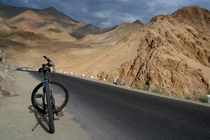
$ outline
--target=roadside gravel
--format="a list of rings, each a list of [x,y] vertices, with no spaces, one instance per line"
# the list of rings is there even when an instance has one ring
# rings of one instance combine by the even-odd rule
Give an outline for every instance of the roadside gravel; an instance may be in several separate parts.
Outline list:
[[[64,109],[64,116],[60,118],[56,117],[55,124],[55,128],[56,130],[54,134],[50,134],[46,131],[48,127],[45,121],[45,117],[41,116],[31,105],[31,100],[30,100],[32,89],[40,82],[37,80],[27,72],[23,72],[17,71],[19,72],[15,72],[14,77],[15,81],[14,81],[12,86],[18,96],[8,97],[1,97],[0,100],[0,134],[1,140],[7,140],[11,139],[16,140],[38,140],[36,139],[43,140],[49,139],[52,140],[65,140],[69,139],[76,140],[90,140],[91,138],[89,134],[80,126],[81,125],[72,118],[75,117]]]

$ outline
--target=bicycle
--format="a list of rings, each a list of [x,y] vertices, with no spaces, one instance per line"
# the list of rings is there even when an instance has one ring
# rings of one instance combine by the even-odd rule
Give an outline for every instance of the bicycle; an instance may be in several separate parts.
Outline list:
[[[61,84],[57,82],[49,80],[51,79],[47,77],[52,75],[51,80],[54,75],[51,71],[51,69],[52,67],[54,71],[55,70],[55,66],[53,62],[48,58],[46,56],[42,56],[47,60],[47,62],[46,64],[42,64],[42,67],[37,71],[40,73],[42,73],[44,78],[42,82],[36,86],[32,92],[31,99],[32,104],[34,108],[44,115],[47,115],[48,120],[49,130],[50,133],[54,133],[55,132],[54,119],[54,114],[56,114],[58,116],[63,116],[62,109],[67,105],[69,98],[69,94],[66,88]],[[58,98],[57,102],[55,102],[55,96],[59,97]]]

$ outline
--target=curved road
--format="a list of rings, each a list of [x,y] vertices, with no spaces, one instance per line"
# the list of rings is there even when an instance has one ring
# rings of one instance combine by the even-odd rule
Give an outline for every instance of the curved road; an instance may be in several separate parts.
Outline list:
[[[210,140],[210,107],[194,103],[157,96],[150,94],[140,93],[135,91],[119,88],[110,85],[82,79],[75,77],[67,76],[60,74],[56,74],[53,79],[61,83],[67,87],[70,92],[70,101],[66,110],[75,116],[75,120],[91,135],[94,140],[162,140],[166,139],[189,140]]]

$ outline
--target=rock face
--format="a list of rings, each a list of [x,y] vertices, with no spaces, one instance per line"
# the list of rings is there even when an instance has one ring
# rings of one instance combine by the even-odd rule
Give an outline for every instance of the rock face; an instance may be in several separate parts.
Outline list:
[[[115,77],[113,81],[114,84],[119,85],[126,85],[126,83],[124,79],[117,77]]]
[[[2,50],[0,50],[0,63],[5,64],[6,63],[6,59],[5,52]]]
[[[175,12],[171,15],[161,15],[155,16],[148,24],[143,24],[138,20],[132,23],[124,23],[105,32],[99,28],[95,29],[92,25],[84,25],[72,20],[72,25],[67,29],[67,23],[70,19],[65,17],[63,22],[57,21],[57,17],[61,17],[59,13],[53,8],[51,8],[39,11],[31,9],[26,10],[6,20],[10,25],[8,25],[1,20],[0,33],[0,48],[4,48],[9,57],[8,62],[18,64],[17,66],[39,66],[43,62],[39,59],[47,53],[57,65],[58,70],[76,73],[83,73],[88,76],[92,75],[101,79],[106,79],[113,84],[114,77],[118,77],[125,80],[127,85],[137,88],[141,88],[146,85],[151,87],[152,90],[156,89],[164,94],[182,97],[191,97],[193,100],[197,94],[205,95],[210,93],[210,27],[210,12],[197,6],[192,7],[185,7]],[[79,40],[69,38],[69,32],[80,38]],[[30,31],[17,31],[22,28]],[[49,17],[53,17],[51,21],[54,21],[49,23]],[[45,36],[39,36],[41,32]],[[64,31],[60,29],[65,29],[68,33]],[[81,39],[82,35],[86,36]],[[24,59],[29,57],[30,55],[30,59]],[[17,30],[12,28],[17,27]],[[101,34],[96,34],[100,31]],[[53,39],[58,38],[58,40]]]
[[[129,36],[137,36],[144,33],[146,35],[139,39],[139,43],[136,45],[138,53],[135,59],[128,61],[120,66],[120,68],[116,69],[111,72],[104,72],[99,75],[103,78],[108,78],[109,81],[112,81],[114,75],[119,77],[125,79],[130,86],[135,87],[141,88],[145,85],[151,86],[157,89],[161,89],[164,94],[175,96],[184,97],[182,98],[189,96],[193,99],[195,99],[196,94],[200,94],[205,95],[210,93],[210,47],[209,24],[209,11],[207,11],[197,7],[193,7],[185,9],[175,12],[172,16],[168,16],[160,15],[153,18],[146,26],[135,33]],[[197,17],[199,21],[192,20],[195,22],[180,22],[182,18],[186,21],[185,17],[190,17],[189,11],[194,11],[193,13],[197,11],[200,13],[203,13],[199,11],[204,11],[206,15]],[[134,42],[133,37],[132,38],[128,36],[126,39],[127,42]],[[209,30],[200,30],[203,24]],[[179,16],[180,12],[183,13],[188,13],[183,17]],[[197,25],[202,18],[202,23],[201,27]],[[195,28],[194,26],[199,27]]]
[[[6,55],[4,51],[2,50],[0,50],[0,98],[4,96],[8,97],[11,96],[16,96],[15,92],[11,85],[13,85],[11,84],[15,81],[14,80],[11,75],[7,74],[10,73],[10,74],[12,73],[10,69],[11,68],[6,62]]]
[[[185,7],[181,9],[178,10],[171,15],[173,17],[179,21],[180,22],[184,23],[189,24],[198,30],[208,30],[209,33],[210,29],[210,11],[209,11],[205,9],[203,9],[198,6],[193,6],[191,7]]]

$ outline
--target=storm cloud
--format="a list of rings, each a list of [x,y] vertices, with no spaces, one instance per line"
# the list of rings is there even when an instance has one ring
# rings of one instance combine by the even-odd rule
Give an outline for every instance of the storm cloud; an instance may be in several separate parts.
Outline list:
[[[59,11],[64,13],[70,17],[82,23],[91,24],[100,27],[109,27],[120,24],[124,22],[132,22],[138,19],[145,23],[149,22],[152,17],[158,14],[170,14],[180,8],[187,6],[197,5],[201,7],[210,10],[210,0],[0,0],[0,2],[16,6],[21,6],[40,9],[47,8],[51,6],[55,7]]]

